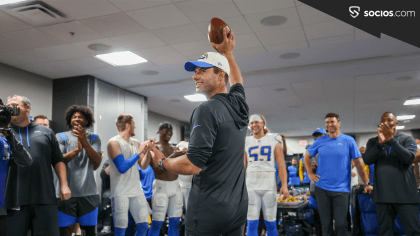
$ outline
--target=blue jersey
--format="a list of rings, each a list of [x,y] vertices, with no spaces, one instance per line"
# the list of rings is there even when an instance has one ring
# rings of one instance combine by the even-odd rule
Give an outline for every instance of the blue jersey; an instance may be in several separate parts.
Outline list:
[[[0,207],[4,207],[5,205],[4,194],[5,196],[5,186],[7,174],[9,160],[10,158],[10,147],[6,139],[2,137],[0,137]]]
[[[316,174],[320,176],[319,181],[314,185],[325,190],[336,192],[350,192],[351,170],[351,159],[355,159],[361,157],[361,154],[354,139],[350,136],[342,134],[336,138],[331,138],[327,135],[316,139],[312,146],[308,148],[308,153],[312,156],[319,154],[317,173]]]
[[[144,194],[147,200],[152,199],[153,195],[153,182],[155,179],[155,175],[153,170],[151,166],[149,165],[146,169],[146,170],[141,169],[139,165],[137,165],[138,167],[139,173],[140,175],[140,179],[142,186]]]

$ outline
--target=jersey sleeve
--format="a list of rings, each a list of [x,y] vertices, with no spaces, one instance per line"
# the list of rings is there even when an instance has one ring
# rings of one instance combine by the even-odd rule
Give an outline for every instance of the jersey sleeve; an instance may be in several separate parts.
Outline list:
[[[199,106],[194,112],[191,120],[191,124],[192,128],[187,156],[190,161],[196,166],[202,169],[206,166],[205,165],[212,154],[212,149],[218,130],[218,124],[215,116],[209,108],[205,106]]]
[[[60,149],[59,143],[53,131],[52,130],[49,136],[50,136],[51,154],[51,163],[54,168],[58,162],[64,162],[64,160],[62,152]]]
[[[56,139],[58,143],[59,148],[62,154],[63,152],[64,154],[68,152],[66,149],[65,141],[63,139],[61,135],[65,135],[64,136],[66,135],[63,133],[58,133],[54,136],[56,136]]]
[[[318,139],[316,139],[314,143],[307,149],[308,153],[313,157],[315,157],[318,153],[319,146],[321,141],[320,141],[319,137]]]
[[[94,134],[92,136],[92,142],[91,147],[97,152],[101,153],[102,149],[101,148],[101,140],[99,136],[100,135]]]
[[[357,145],[354,139],[350,137],[349,138],[350,146],[349,144],[350,151],[349,149],[350,153],[350,157],[353,159],[356,159],[362,156],[362,155],[357,147]]]

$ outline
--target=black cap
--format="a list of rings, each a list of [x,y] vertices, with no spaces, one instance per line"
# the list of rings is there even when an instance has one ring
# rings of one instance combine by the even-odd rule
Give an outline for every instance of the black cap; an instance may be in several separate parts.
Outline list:
[[[166,129],[172,129],[172,127],[171,123],[167,122],[168,121],[164,121],[159,124],[159,129],[157,130]]]

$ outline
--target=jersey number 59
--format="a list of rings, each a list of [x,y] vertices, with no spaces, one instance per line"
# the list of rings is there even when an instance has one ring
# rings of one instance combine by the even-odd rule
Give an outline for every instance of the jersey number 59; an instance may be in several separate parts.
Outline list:
[[[258,147],[260,146],[249,147],[249,156],[251,161],[270,161],[271,153],[271,146],[266,146]]]

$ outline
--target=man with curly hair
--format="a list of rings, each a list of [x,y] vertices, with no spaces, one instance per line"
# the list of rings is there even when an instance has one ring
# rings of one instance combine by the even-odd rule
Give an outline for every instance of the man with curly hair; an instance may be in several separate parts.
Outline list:
[[[98,135],[86,130],[92,127],[94,120],[92,112],[85,106],[73,105],[68,108],[65,114],[65,121],[70,130],[56,135],[60,149],[67,165],[67,176],[70,189],[72,192],[72,197],[66,201],[58,201],[60,235],[63,236],[71,235],[72,230],[70,226],[77,222],[81,225],[81,229],[85,231],[87,236],[95,235],[95,226],[97,225],[99,197],[94,176],[94,172],[99,166],[102,160],[101,149],[101,141]]]

